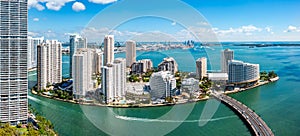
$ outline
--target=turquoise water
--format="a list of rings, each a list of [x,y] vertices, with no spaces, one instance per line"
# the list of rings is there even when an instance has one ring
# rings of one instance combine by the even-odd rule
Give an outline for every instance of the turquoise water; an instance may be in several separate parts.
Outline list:
[[[273,83],[244,92],[236,94],[232,94],[231,96],[242,102],[257,112],[277,135],[282,136],[287,136],[300,135],[300,104],[299,106],[300,98],[300,76],[300,47],[274,47],[252,48],[237,46],[225,46],[224,48],[229,47],[235,51],[235,58],[243,61],[260,64],[262,70],[275,70],[279,75],[281,79],[277,82]],[[82,106],[72,104],[48,99],[37,96],[30,95],[29,103],[39,111],[43,115],[54,123],[55,129],[61,135],[107,135],[98,128],[103,128],[104,123],[107,128],[112,128],[116,129],[113,134],[131,135],[129,132],[143,133],[144,135],[156,133],[151,128],[147,129],[147,125],[151,124],[158,125],[162,125],[161,129],[168,129],[169,126],[175,126],[176,120],[181,118],[182,113],[179,111],[166,119],[155,119],[172,110],[172,107],[164,107],[137,109],[116,109]],[[198,122],[206,102],[198,102],[194,107],[188,117],[175,129],[166,135],[228,135],[232,136],[251,135],[248,129],[244,124],[229,108],[221,104],[211,120],[204,127],[199,127]],[[194,58],[202,57],[206,54],[200,51],[175,49],[166,51],[145,53],[141,52],[136,53],[139,55],[138,59],[145,58],[155,59],[154,65],[157,65],[164,57],[169,56],[174,57],[178,63],[180,71],[195,71]],[[68,69],[68,56],[63,56],[63,75],[67,77]],[[29,86],[35,85],[36,79],[32,71],[30,78]],[[177,108],[184,111],[188,105],[178,105]],[[211,62],[217,62],[216,57],[210,57]],[[119,57],[126,56],[122,53],[115,56]],[[111,118],[110,111],[113,111],[115,115]],[[219,65],[213,65],[209,67],[219,67]],[[119,116],[123,118],[115,118]],[[133,125],[136,129],[132,129]]]

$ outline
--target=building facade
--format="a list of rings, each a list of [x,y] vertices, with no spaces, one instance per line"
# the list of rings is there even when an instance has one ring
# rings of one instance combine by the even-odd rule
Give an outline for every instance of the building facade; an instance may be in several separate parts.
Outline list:
[[[37,63],[37,46],[41,44],[44,40],[44,37],[36,38],[28,37],[28,48],[27,61],[28,69],[31,69],[36,67]]]
[[[72,67],[73,61],[72,63],[72,58],[74,54],[77,50],[78,49],[83,48],[87,48],[87,39],[80,36],[76,34],[74,35],[70,35],[70,49],[69,47],[70,53],[70,61],[69,59],[70,65],[70,71],[69,75],[72,79]]]
[[[117,101],[122,99],[125,97],[126,85],[126,60],[121,58],[117,58],[113,63],[114,64],[109,64],[106,66],[102,67],[102,90],[105,96],[105,100],[104,98],[105,103],[109,103]]]
[[[104,66],[106,66],[108,64],[112,64],[114,60],[114,36],[112,35],[106,35],[104,39]]]
[[[102,91],[104,95],[103,103],[104,101],[107,104],[111,102],[113,102],[115,96],[114,91],[114,80],[113,69],[112,65],[107,65],[109,66],[103,66],[102,69],[102,84],[100,85],[102,85],[101,89],[102,87]]]
[[[94,55],[94,64],[93,68],[95,68],[94,72],[93,70],[94,73],[100,75],[98,74],[102,73],[102,70],[101,69],[103,65],[103,52],[101,51],[96,49]]]
[[[116,94],[115,98],[120,99],[121,99],[125,96],[126,84],[126,60],[121,58],[117,58],[114,62],[113,64],[114,74],[114,80],[115,92],[115,96]]]
[[[96,62],[94,59],[95,50],[87,48],[80,48],[82,49],[77,49],[76,53],[73,56],[73,63],[72,67],[73,71],[72,75],[73,79],[73,92],[75,96],[76,99],[84,98],[85,97],[87,92],[89,91],[93,91],[95,90],[94,86],[94,82],[92,78],[94,73],[93,69]]]
[[[170,71],[171,73],[171,74],[175,75],[176,72],[178,72],[178,65],[174,58],[170,57],[166,58],[164,58],[164,59],[158,66],[158,70],[161,71]]]
[[[129,67],[135,62],[136,62],[136,42],[131,40],[127,41],[126,42],[126,66]]]
[[[199,87],[199,80],[197,80],[193,78],[187,78],[189,79],[184,79],[182,80],[181,89],[182,92],[186,92],[187,93],[191,96],[192,93],[200,90]]]
[[[131,67],[131,74],[142,74],[147,72],[147,71],[152,69],[153,68],[153,64],[151,60],[149,59],[145,59],[141,60],[137,61],[139,62],[134,62]]]
[[[225,91],[228,79],[228,74],[226,73],[208,73],[208,79],[212,81],[213,83],[211,87],[211,90],[224,91]]]
[[[156,98],[157,99],[171,97],[174,92],[176,88],[176,80],[170,71],[159,71],[161,72],[153,73],[150,79],[150,87],[151,89],[150,93],[152,98]]]
[[[204,57],[200,58],[196,61],[196,78],[201,79],[207,75],[207,59]]]
[[[27,17],[27,0],[0,0],[0,65],[0,118],[1,122],[8,122],[13,125],[17,125],[17,123],[27,124],[28,104],[28,100],[27,96],[28,92],[27,67]]]
[[[234,59],[234,51],[233,51],[229,49],[225,49],[225,50],[221,52],[221,72],[224,73],[228,73],[228,62]]]
[[[60,83],[62,80],[62,54],[61,43],[56,40],[46,40],[46,41],[39,45],[38,44],[37,51],[37,80],[38,90],[41,90],[46,89],[47,85],[55,83]]]
[[[255,64],[245,63],[241,61],[232,60],[230,61],[229,62],[229,69],[228,78],[229,78],[228,82],[231,83],[235,84],[246,83],[251,82],[258,81],[260,77],[259,68],[259,64]]]

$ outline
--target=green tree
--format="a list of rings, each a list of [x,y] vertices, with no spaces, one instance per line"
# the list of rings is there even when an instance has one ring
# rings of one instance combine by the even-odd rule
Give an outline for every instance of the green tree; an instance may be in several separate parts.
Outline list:
[[[143,82],[149,82],[150,78],[149,80],[149,77],[143,77]]]
[[[16,136],[20,135],[20,134],[15,127],[10,126],[10,124],[8,123],[3,124],[1,123],[0,135],[3,136]]]
[[[168,96],[168,98],[167,96],[165,100],[170,103],[174,101],[173,100],[172,97]]]
[[[264,80],[262,81],[268,80],[268,73],[265,71],[261,72],[260,73],[260,80]]]
[[[39,132],[36,130],[34,128],[32,124],[33,123],[29,123],[27,126],[28,134],[30,136],[39,136]]]
[[[274,78],[278,76],[277,75],[274,71],[272,71],[268,73],[268,77],[270,78]]]
[[[201,88],[203,93],[207,94],[207,93],[211,87],[212,87],[213,83],[212,81],[205,77],[201,80],[201,85],[200,83],[199,88]]]
[[[179,89],[181,88],[182,84],[181,79],[177,80],[176,81],[176,88]]]
[[[139,75],[134,75],[136,74],[132,75],[129,77],[129,81],[132,82],[139,82],[140,80]]]
[[[181,74],[178,70],[175,74],[175,77],[180,77],[181,75]]]

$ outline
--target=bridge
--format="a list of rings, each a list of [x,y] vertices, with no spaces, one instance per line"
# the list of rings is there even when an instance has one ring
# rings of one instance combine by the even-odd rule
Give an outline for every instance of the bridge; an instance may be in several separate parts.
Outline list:
[[[258,136],[274,136],[274,135],[272,131],[262,119],[252,110],[245,105],[229,96],[222,94],[212,93],[213,96],[217,99],[224,103],[231,108],[236,111],[236,113],[240,114],[245,120],[252,129],[253,133]]]

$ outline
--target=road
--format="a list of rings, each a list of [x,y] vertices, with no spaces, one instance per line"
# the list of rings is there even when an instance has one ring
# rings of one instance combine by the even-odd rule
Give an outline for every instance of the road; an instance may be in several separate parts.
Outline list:
[[[251,127],[256,136],[274,136],[273,132],[272,131],[264,121],[252,110],[245,105],[229,96],[223,94],[213,93],[211,94],[217,99],[221,101],[226,104],[226,105],[231,107],[239,113],[247,122]]]

